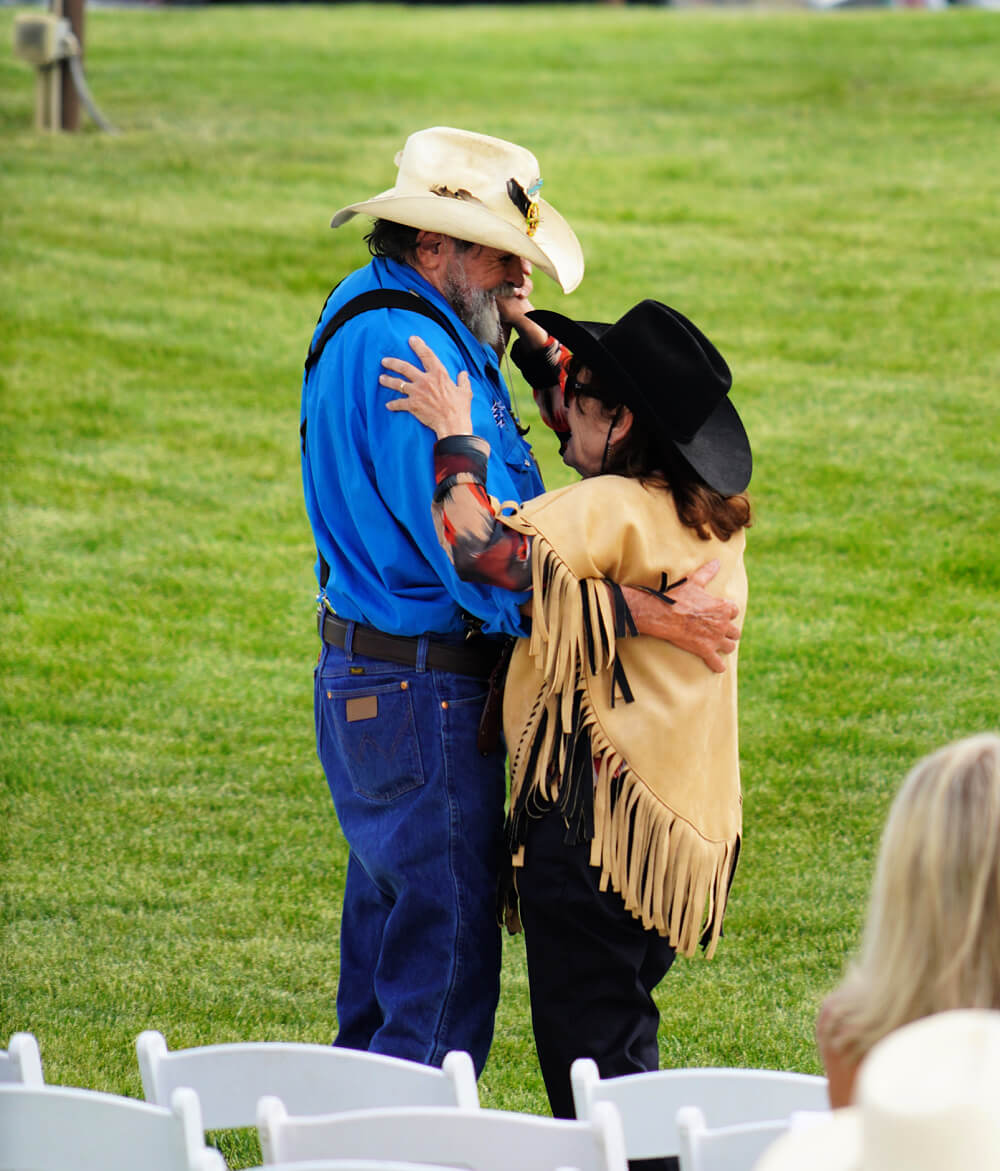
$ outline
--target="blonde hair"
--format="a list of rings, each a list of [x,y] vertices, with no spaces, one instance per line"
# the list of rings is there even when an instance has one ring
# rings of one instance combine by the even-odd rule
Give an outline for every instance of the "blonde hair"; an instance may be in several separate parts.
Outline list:
[[[860,953],[829,1000],[824,1034],[838,1050],[859,1061],[879,1039],[907,1023],[945,1010],[963,1008],[1000,1008],[1000,735],[981,734],[956,742],[921,760],[906,778],[891,807],[882,840]]]

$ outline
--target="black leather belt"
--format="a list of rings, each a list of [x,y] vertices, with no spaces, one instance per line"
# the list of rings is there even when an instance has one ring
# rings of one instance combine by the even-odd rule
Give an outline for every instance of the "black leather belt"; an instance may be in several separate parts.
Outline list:
[[[489,678],[505,647],[505,639],[494,640],[478,635],[457,643],[428,642],[425,662],[426,667],[476,677]],[[371,627],[355,623],[351,645],[352,651],[360,655],[410,666],[417,666],[420,639],[383,633]],[[328,644],[343,648],[346,642],[349,623],[322,609],[318,614],[318,625],[321,638]]]

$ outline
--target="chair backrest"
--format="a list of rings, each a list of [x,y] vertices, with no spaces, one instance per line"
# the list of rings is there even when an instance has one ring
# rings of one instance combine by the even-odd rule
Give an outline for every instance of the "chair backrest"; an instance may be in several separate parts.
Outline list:
[[[170,1051],[161,1032],[147,1031],[138,1036],[136,1046],[145,1100],[164,1106],[174,1088],[187,1085],[197,1092],[206,1129],[214,1130],[255,1126],[258,1099],[269,1095],[279,1097],[297,1115],[408,1105],[478,1108],[479,1102],[474,1068],[470,1055],[458,1051],[447,1054],[440,1069],[397,1058],[326,1045],[295,1043],[261,1042],[221,1044]]]
[[[324,1158],[379,1158],[465,1167],[478,1171],[548,1171],[571,1167],[584,1171],[627,1171],[620,1117],[613,1105],[598,1102],[589,1121],[565,1121],[506,1111],[437,1108],[385,1109],[307,1117],[290,1117],[279,1099],[267,1097],[258,1104],[257,1123],[265,1164]]]
[[[751,1171],[761,1154],[779,1137],[789,1129],[789,1118],[740,1124],[716,1128],[707,1127],[703,1113],[696,1107],[687,1106],[678,1111],[676,1119],[680,1142],[679,1153],[679,1171]]]
[[[628,1159],[677,1156],[680,1149],[676,1115],[683,1106],[698,1106],[711,1128],[788,1118],[794,1111],[828,1111],[827,1078],[786,1071],[730,1068],[696,1068],[663,1070],[601,1080],[596,1064],[586,1057],[573,1063],[571,1077],[577,1118],[586,1118],[596,1102],[613,1102],[622,1116]]]
[[[21,1032],[12,1034],[7,1051],[0,1051],[0,1084],[17,1084],[36,1087],[44,1085],[39,1047],[35,1038],[31,1033]]]
[[[220,1153],[206,1146],[196,1095],[191,1090],[177,1090],[168,1109],[111,1094],[58,1086],[30,1087],[4,1084],[0,1089],[0,1168],[7,1171],[137,1171],[224,1171],[227,1167]]]

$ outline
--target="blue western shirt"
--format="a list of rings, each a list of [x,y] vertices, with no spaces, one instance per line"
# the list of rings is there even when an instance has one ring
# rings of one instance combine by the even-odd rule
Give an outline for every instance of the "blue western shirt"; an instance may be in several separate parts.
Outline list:
[[[314,333],[314,341],[331,315],[357,294],[378,288],[416,291],[449,317],[465,346],[466,354],[436,322],[405,309],[379,309],[362,313],[340,327],[302,383],[302,470],[306,507],[320,559],[316,562],[321,592],[338,615],[397,635],[460,634],[465,630],[464,610],[482,619],[485,632],[523,633],[524,628],[518,606],[528,595],[461,581],[437,536],[431,506],[434,489],[434,433],[405,412],[389,412],[384,404],[397,394],[380,385],[381,359],[387,355],[418,363],[408,341],[415,334],[425,339],[454,379],[466,368],[473,389],[472,418],[474,431],[491,445],[486,489],[501,501],[530,499],[544,490],[530,447],[517,432],[496,354],[465,329],[439,292],[408,265],[378,258],[349,276],[330,295]],[[323,587],[320,558],[329,566],[329,578]]]

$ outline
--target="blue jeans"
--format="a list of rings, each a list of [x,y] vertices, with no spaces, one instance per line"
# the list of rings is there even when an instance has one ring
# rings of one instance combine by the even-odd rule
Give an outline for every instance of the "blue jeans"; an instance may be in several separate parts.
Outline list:
[[[450,1049],[467,1050],[481,1073],[490,1047],[499,992],[500,934],[496,919],[496,883],[501,852],[505,777],[503,748],[483,758],[475,740],[486,693],[486,680],[375,660],[324,643],[315,674],[315,714],[318,754],[326,775],[340,825],[350,848],[342,918],[337,1044],[439,1065]]]

